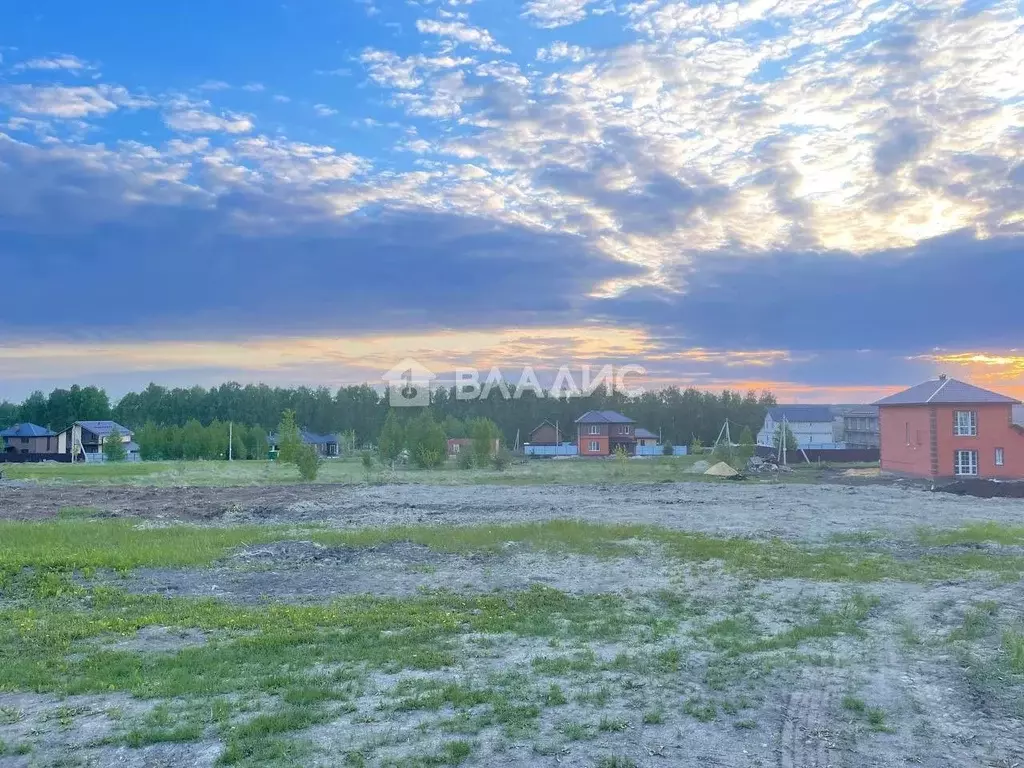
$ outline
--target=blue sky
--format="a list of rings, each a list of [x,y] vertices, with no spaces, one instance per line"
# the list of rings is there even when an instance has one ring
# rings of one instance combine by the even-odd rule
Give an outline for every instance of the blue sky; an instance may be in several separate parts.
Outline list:
[[[227,378],[295,384],[370,382],[405,356],[445,371],[463,365],[552,368],[571,362],[637,362],[649,368],[651,384],[773,387],[787,400],[863,401],[943,371],[1024,396],[1024,315],[1017,309],[1024,275],[1024,18],[1020,2],[764,0],[726,3],[662,0],[484,0],[178,3],[170,13],[139,2],[80,3],[41,0],[6,11],[0,41],[0,267],[6,300],[0,312],[0,397],[20,398],[33,388],[95,381],[117,394],[146,383],[211,384]]]

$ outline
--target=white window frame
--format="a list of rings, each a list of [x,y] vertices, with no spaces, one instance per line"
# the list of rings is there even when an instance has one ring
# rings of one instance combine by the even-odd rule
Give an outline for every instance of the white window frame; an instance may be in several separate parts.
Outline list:
[[[965,436],[977,436],[978,432],[977,427],[977,411],[959,411],[954,411],[954,436],[962,437]]]
[[[995,466],[1001,467],[1005,465],[1005,453],[1004,448],[1000,447],[995,447]]]
[[[599,441],[591,440],[588,445],[588,452],[598,452],[600,449],[600,445]]]
[[[600,425],[594,424],[589,426],[588,434],[593,435],[600,435]]]
[[[954,454],[954,474],[957,476],[972,477],[978,475],[978,452],[974,450],[957,450]]]

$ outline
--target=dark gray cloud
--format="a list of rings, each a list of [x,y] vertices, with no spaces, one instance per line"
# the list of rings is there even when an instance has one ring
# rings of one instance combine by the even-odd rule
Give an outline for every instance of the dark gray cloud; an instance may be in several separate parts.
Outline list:
[[[915,353],[938,347],[966,349],[1020,347],[1024,338],[1024,314],[1019,310],[1024,280],[1024,237],[1006,237],[978,240],[971,233],[961,232],[924,242],[913,248],[859,256],[838,252],[784,252],[762,255],[722,252],[701,257],[675,275],[685,287],[678,295],[650,289],[634,291],[618,299],[597,304],[592,310],[610,321],[632,323],[656,329],[657,335],[678,338],[678,346],[706,346],[731,349],[845,350],[870,349]]]

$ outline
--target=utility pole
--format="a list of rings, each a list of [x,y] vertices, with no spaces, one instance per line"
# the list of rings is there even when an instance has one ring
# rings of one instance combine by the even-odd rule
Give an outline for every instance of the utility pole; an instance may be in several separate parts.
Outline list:
[[[229,439],[228,458],[229,462],[233,460],[233,422],[229,422]]]

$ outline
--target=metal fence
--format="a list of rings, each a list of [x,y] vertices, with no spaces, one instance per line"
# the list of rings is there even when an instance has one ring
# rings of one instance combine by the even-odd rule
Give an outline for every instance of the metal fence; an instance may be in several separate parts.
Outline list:
[[[578,455],[578,446],[573,443],[564,443],[559,445],[534,445],[528,444],[524,445],[524,452],[526,456],[543,457],[565,457]],[[664,449],[662,445],[657,444],[646,446],[635,446],[635,456],[660,456],[664,454]],[[673,446],[673,456],[683,456],[688,454],[688,446],[682,445]]]

